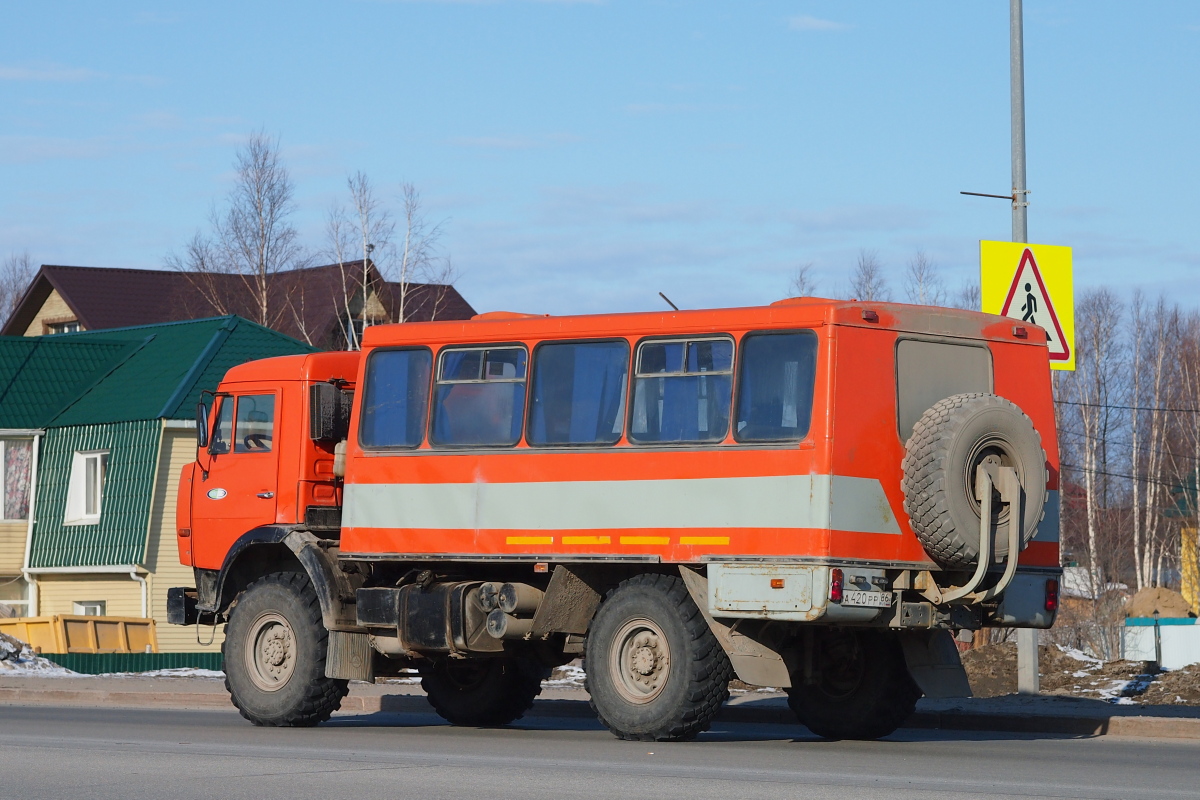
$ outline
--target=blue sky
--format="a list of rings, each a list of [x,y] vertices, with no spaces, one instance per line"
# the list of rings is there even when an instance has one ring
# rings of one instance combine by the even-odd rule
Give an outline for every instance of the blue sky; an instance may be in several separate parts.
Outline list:
[[[796,265],[812,261],[822,293],[838,293],[860,249],[876,249],[898,290],[904,264],[918,248],[928,252],[952,288],[977,275],[978,239],[1009,239],[1012,215],[1004,201],[961,197],[959,190],[1005,193],[1010,187],[1007,2],[499,2],[9,3],[0,26],[0,256],[26,249],[40,263],[157,268],[195,232],[227,191],[236,147],[254,129],[278,136],[297,188],[296,222],[308,247],[321,248],[323,219],[351,171],[364,170],[390,198],[405,180],[421,189],[431,218],[445,221],[444,247],[462,273],[460,289],[477,308],[562,313],[661,308],[658,290],[687,307],[762,303],[784,296]],[[1075,247],[1076,284],[1165,292],[1189,305],[1200,305],[1200,168],[1200,3],[1026,0],[1026,66],[1031,240]]]

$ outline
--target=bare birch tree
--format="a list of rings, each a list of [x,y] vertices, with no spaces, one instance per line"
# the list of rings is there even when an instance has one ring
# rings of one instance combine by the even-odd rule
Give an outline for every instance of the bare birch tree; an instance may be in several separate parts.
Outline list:
[[[816,278],[814,274],[815,264],[811,261],[799,265],[792,275],[789,286],[789,297],[807,297],[816,295]]]
[[[883,268],[876,251],[872,250],[862,250],[859,254],[855,267],[850,280],[850,293],[856,299],[866,301],[879,301],[884,302],[890,300],[891,293],[883,273]]]
[[[279,142],[260,131],[252,135],[238,152],[235,161],[235,180],[223,211],[213,210],[210,216],[211,235],[197,233],[185,248],[182,257],[171,253],[166,260],[167,266],[189,274],[196,288],[217,313],[240,313],[267,327],[276,327],[289,312],[296,299],[277,288],[272,290],[272,277],[280,272],[305,266],[307,261],[296,230],[289,221],[294,209],[294,187],[287,169],[281,161]]]
[[[947,294],[944,283],[935,265],[923,250],[917,250],[906,266],[904,285],[906,299],[912,304],[931,306],[945,306],[947,301]]]
[[[34,261],[27,250],[20,253],[13,253],[7,256],[0,267],[0,325],[5,324],[14,312],[37,271]]]
[[[391,277],[398,285],[398,307],[395,321],[402,322],[408,319],[408,302],[412,283],[436,283],[443,286],[451,284],[455,276],[452,265],[448,259],[439,259],[438,250],[443,232],[443,222],[431,223],[427,218],[419,192],[412,183],[404,183],[401,188],[400,240],[396,244],[396,257],[395,274]]]
[[[971,281],[964,281],[957,290],[950,297],[948,303],[951,307],[967,310],[982,311],[981,290],[979,283]]]

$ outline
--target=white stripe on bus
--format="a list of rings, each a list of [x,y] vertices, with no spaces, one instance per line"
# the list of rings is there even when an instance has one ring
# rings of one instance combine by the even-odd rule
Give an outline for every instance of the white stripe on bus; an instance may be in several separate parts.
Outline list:
[[[880,482],[876,479],[825,475],[781,476],[691,479],[493,483],[346,484],[343,523],[348,528],[460,530],[556,530],[571,531],[635,529],[812,528],[899,535],[900,529]]]

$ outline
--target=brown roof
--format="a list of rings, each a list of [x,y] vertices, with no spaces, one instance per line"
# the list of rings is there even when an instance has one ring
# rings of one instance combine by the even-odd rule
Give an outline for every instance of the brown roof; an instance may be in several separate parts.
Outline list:
[[[261,318],[245,275],[200,275],[173,271],[43,265],[0,334],[21,335],[27,330],[53,289],[57,291],[87,331],[234,314],[256,321]],[[276,273],[268,278],[269,327],[322,347],[337,346],[334,339],[345,277],[361,273],[362,261],[334,264]],[[476,313],[453,286],[409,283],[405,301],[406,321],[426,321],[430,319],[466,319]],[[379,297],[393,320],[398,316],[400,284],[383,281],[372,264],[368,266]],[[353,276],[345,279],[352,286]]]

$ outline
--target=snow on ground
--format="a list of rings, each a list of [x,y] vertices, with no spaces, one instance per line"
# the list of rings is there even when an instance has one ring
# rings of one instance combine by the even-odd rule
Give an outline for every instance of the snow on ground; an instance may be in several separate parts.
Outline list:
[[[224,679],[225,675],[223,671],[186,667],[154,670],[139,672],[107,673],[96,675],[96,677],[164,677]]]

